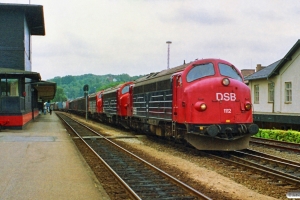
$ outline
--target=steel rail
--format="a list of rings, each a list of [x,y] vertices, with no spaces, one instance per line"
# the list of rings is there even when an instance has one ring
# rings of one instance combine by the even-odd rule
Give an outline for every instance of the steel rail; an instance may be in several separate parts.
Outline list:
[[[103,139],[125,152],[131,156],[144,163],[167,178],[171,180],[174,183],[185,189],[185,190],[194,195],[198,198],[200,199],[211,200],[211,198],[210,198],[198,191],[188,185],[184,183],[160,169],[145,160],[130,152],[124,148],[110,140],[106,137],[103,136],[94,130],[78,121],[71,119],[101,137],[101,139]],[[85,144],[96,154],[98,158],[100,158],[103,163],[111,170],[112,170],[113,174],[117,176],[120,180],[122,184],[126,184],[125,187],[129,189],[130,193],[132,192],[132,195],[138,199],[141,198],[123,181],[113,169],[111,169],[109,165],[92,149],[76,131],[76,133]],[[71,129],[75,131],[73,128]]]
[[[298,153],[300,153],[300,144],[294,143],[285,142],[281,141],[272,140],[260,138],[255,138],[251,137],[251,140],[248,142],[251,144],[263,145],[271,147],[276,148],[282,149],[295,152]]]
[[[270,175],[277,178],[278,179],[286,182],[292,185],[300,186],[300,180],[288,177],[284,176],[286,175],[281,175],[274,172],[266,171],[270,169],[261,169],[262,167],[263,166],[259,165],[260,168],[248,165],[231,160],[227,158],[225,158],[211,154],[208,154],[211,156],[219,160],[224,161],[231,164],[235,164],[235,165],[244,167],[252,170],[257,171],[264,174]]]
[[[292,165],[298,165],[300,169],[300,162],[296,162],[296,161],[289,160],[276,156],[275,156],[268,154],[260,152],[255,150],[250,149],[246,149],[244,150],[236,150],[235,152],[243,153],[248,155],[248,154],[252,156],[258,156],[267,158],[280,161],[281,162],[286,163]]]
[[[103,139],[107,141],[113,145],[117,147],[128,154],[146,164],[153,169],[154,169],[160,173],[161,174],[170,179],[175,183],[186,189],[188,191],[200,198],[209,200],[212,198],[210,198],[198,191],[188,185],[184,183],[160,169],[143,159],[134,154],[122,147],[105,137],[95,131],[89,127],[75,120],[74,121],[87,128],[91,131],[100,136],[102,136],[102,140]]]
[[[270,168],[266,166],[261,165],[257,163],[247,160],[244,159],[236,156],[232,156],[236,159],[240,160],[240,161],[256,167],[259,167],[265,170],[271,171],[271,172],[294,179],[299,181],[300,184],[300,178],[296,176],[291,175],[287,173],[282,172],[278,170]],[[300,167],[298,165],[294,165],[271,159],[262,157],[256,156],[249,154],[247,154],[240,152],[239,153],[255,158],[260,159],[278,164],[285,165],[285,167],[289,167],[298,168]]]
[[[62,118],[60,117],[72,130],[86,145],[100,160],[107,168],[117,179],[127,190],[130,194],[131,197],[138,200],[142,200],[141,199],[128,185],[107,163],[91,148],[80,134],[74,129],[73,128],[69,123]],[[82,125],[84,125],[77,121],[72,119],[74,121]],[[94,132],[95,131],[91,130],[89,127],[85,127],[87,128]],[[96,134],[100,136],[102,135]]]

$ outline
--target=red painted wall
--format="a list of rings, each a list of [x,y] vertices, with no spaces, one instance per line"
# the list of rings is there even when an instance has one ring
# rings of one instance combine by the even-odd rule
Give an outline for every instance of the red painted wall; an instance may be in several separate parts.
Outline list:
[[[30,112],[28,113],[19,115],[7,116],[0,116],[0,124],[5,127],[18,127],[23,126],[27,123],[32,120],[32,112]],[[35,110],[34,113],[34,117],[37,117],[39,115],[39,111],[37,110]]]

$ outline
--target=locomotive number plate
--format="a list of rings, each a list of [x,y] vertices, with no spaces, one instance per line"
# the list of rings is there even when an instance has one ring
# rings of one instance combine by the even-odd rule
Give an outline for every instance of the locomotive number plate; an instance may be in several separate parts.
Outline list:
[[[226,113],[230,114],[231,113],[231,109],[224,109],[224,113]]]

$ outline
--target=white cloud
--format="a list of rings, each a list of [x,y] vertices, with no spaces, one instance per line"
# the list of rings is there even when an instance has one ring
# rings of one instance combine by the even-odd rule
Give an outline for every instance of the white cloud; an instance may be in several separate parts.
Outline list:
[[[167,67],[167,46],[166,41],[171,40],[170,61],[170,66],[173,67],[192,60],[210,57],[219,58],[229,61],[240,69],[247,68],[255,68],[256,64],[268,65],[283,57],[299,38],[300,29],[298,21],[300,14],[300,2],[296,1],[276,0],[227,0],[204,1],[190,0],[186,1],[176,0],[154,1],[110,0],[63,1],[57,0],[31,0],[32,4],[44,5],[44,12],[46,31],[46,36],[33,36],[33,71],[40,72],[43,79],[49,79],[57,76],[89,74],[105,74],[109,73],[116,74],[127,73],[131,75],[139,75],[162,70]],[[14,3],[28,3],[28,1],[0,1]]]

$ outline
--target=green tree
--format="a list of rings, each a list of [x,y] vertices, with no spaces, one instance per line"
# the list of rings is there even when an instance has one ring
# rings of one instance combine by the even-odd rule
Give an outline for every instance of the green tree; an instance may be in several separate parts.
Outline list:
[[[67,100],[67,96],[65,95],[64,90],[62,87],[57,86],[56,93],[54,99],[53,98],[52,102],[62,102]]]
[[[67,99],[73,99],[84,96],[83,90],[83,86],[86,84],[90,85],[89,86],[89,94],[111,87],[115,86],[121,83],[138,79],[138,78],[142,76],[134,76],[132,77],[127,74],[113,75],[114,74],[101,75],[86,74],[82,75],[76,76],[69,75],[62,77],[58,76],[52,79],[48,80],[49,81],[57,83],[57,92],[55,98],[51,101],[63,101]]]

